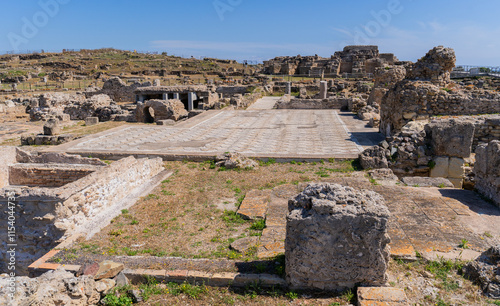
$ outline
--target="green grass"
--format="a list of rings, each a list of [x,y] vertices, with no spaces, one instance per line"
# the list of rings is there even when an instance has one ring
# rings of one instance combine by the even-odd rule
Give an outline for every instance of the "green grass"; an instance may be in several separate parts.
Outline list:
[[[265,220],[261,219],[262,220],[257,220],[253,222],[253,223],[250,227],[251,230],[256,230],[261,231],[265,228],[266,228]]]

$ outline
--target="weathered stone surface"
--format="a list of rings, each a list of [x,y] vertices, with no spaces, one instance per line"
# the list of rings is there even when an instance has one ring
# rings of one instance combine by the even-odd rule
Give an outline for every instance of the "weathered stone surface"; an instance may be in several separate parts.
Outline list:
[[[465,165],[465,160],[462,158],[451,157],[449,161],[448,177],[451,178],[455,178],[460,179],[464,177],[465,171],[464,167]]]
[[[128,279],[122,271],[114,278],[117,287],[121,287],[129,285],[129,283],[130,283]]]
[[[10,147],[5,146],[7,147],[0,147],[0,188],[2,188],[8,185],[9,185],[9,166],[16,163],[17,161],[16,147]]]
[[[167,120],[157,120],[156,123],[158,125],[171,126],[175,125],[175,120],[169,119]]]
[[[432,145],[433,154],[439,156],[449,156],[465,158],[469,157],[471,153],[475,126],[470,122],[459,121],[451,119],[452,120],[431,122],[426,129],[430,131],[429,135],[432,139],[431,145]]]
[[[287,281],[291,288],[331,290],[340,290],[353,287],[358,283],[376,285],[384,284],[387,278],[385,273],[388,265],[390,240],[387,234],[387,224],[389,217],[389,212],[384,203],[384,199],[377,193],[370,191],[361,191],[335,184],[328,184],[311,184],[300,194],[288,202],[289,210],[287,222],[285,249]]]
[[[224,153],[216,157],[216,166],[222,166],[228,169],[232,169],[236,168],[243,169],[253,169],[258,167],[258,163],[254,160],[250,159],[239,153]]]
[[[388,287],[359,287],[357,291],[358,306],[373,306],[377,305],[398,306],[404,306],[409,305],[408,300],[405,293],[403,289]]]
[[[388,168],[388,158],[390,158],[390,151],[379,146],[375,146],[365,150],[365,151],[359,154],[360,163],[363,169],[369,169]]]
[[[368,172],[371,178],[376,180],[385,181],[396,181],[399,179],[398,178],[391,169],[385,168],[383,169],[379,169],[371,170]]]
[[[231,243],[230,247],[235,250],[243,254],[245,254],[248,250],[257,246],[260,237],[256,237],[252,236],[253,237],[247,237],[239,239]]]
[[[99,264],[99,268],[94,277],[97,280],[107,278],[112,278],[114,277],[124,269],[124,265],[123,264],[110,261],[104,261],[100,263]]]
[[[474,261],[469,262],[463,269],[464,276],[468,277],[472,281],[480,285],[483,291],[489,298],[500,299],[500,269],[498,268],[500,265],[500,245],[490,248]]]
[[[418,187],[428,187],[453,188],[454,186],[448,179],[440,177],[433,178],[431,177],[404,177],[403,179],[402,177],[402,182],[409,186]]]
[[[445,84],[450,82],[450,73],[455,66],[456,58],[454,50],[450,48],[445,48],[442,46],[438,46],[429,51],[428,53],[410,68],[407,74],[407,79],[418,80],[426,80],[441,84]]]
[[[95,262],[91,263],[85,263],[81,265],[79,271],[77,272],[77,276],[81,275],[85,275],[94,277],[97,273],[99,270],[99,264]]]
[[[491,199],[500,207],[500,141],[496,140],[486,144],[479,145],[476,151],[476,162],[474,170],[476,178],[476,184],[475,186],[480,193]]]
[[[246,195],[239,208],[237,212],[243,218],[249,220],[261,219],[265,219],[270,199],[271,190],[250,190]]]
[[[46,273],[37,278],[19,277],[14,278],[17,286],[13,301],[9,298],[8,294],[10,278],[0,278],[0,305],[39,305],[43,306],[58,305],[73,305],[78,306],[93,305],[97,305],[100,299],[100,295],[96,288],[96,284],[92,277],[86,276],[76,277],[71,273],[64,270],[54,270]]]
[[[100,293],[105,294],[109,293],[109,292],[116,284],[115,280],[111,279],[102,279],[96,282],[96,290]]]
[[[136,110],[136,116],[137,122],[153,123],[159,120],[166,120],[170,119],[176,121],[177,121],[188,116],[188,112],[185,108],[184,104],[179,100],[172,99],[170,100],[148,100],[144,103],[138,103]]]
[[[61,128],[60,123],[58,119],[50,119],[43,125],[44,135],[54,136],[60,134],[61,130]]]
[[[88,117],[86,118],[85,119],[85,124],[86,126],[90,126],[95,125],[99,123],[99,118],[97,117]]]
[[[406,68],[403,66],[389,66],[387,67],[380,67],[375,69],[374,77],[375,81],[374,88],[388,88],[392,86],[396,83],[403,80],[406,75]]]
[[[433,159],[434,163],[434,168],[433,166],[430,172],[430,176],[435,178],[438,177],[447,178],[449,175],[449,157],[437,157]]]

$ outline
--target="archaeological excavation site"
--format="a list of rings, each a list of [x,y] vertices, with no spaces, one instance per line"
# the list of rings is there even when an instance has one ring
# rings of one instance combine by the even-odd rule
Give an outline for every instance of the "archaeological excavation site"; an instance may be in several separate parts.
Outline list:
[[[106,49],[0,55],[0,305],[298,305],[500,305],[500,78],[499,71],[458,66],[455,49],[436,45],[414,62],[398,60],[397,54],[381,53],[375,45],[352,45],[325,58],[320,56],[282,56],[254,64],[233,60],[185,58],[171,55]]]

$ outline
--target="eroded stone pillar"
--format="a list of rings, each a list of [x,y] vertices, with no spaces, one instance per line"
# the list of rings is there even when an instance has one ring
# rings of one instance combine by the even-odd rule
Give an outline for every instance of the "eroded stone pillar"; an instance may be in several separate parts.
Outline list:
[[[320,84],[320,99],[325,99],[327,98],[328,90],[328,83],[325,81],[321,81]]]
[[[341,291],[359,284],[372,285],[376,286],[384,284],[387,279],[386,272],[389,260],[389,239],[387,232],[389,213],[382,196],[372,191],[361,191],[336,184],[310,184],[300,195],[289,201],[288,206],[289,213],[287,217],[285,247],[286,269],[286,279],[291,289],[315,289],[331,291]]]

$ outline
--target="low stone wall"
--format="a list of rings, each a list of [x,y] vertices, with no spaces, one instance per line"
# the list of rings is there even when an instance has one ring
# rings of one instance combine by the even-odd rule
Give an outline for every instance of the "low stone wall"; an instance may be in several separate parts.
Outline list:
[[[490,116],[480,116],[479,118],[475,118],[474,122],[475,126],[475,131],[473,145],[473,150],[475,150],[480,143],[488,143],[494,140],[500,140],[500,115],[492,115]]]
[[[92,173],[78,180],[58,188],[33,188],[9,186],[0,190],[0,228],[7,228],[7,208],[9,196],[15,198],[15,211],[17,230],[18,274],[27,273],[26,269],[33,260],[41,256],[66,238],[77,233],[85,233],[89,236],[107,225],[110,220],[120,213],[122,201],[141,187],[140,186],[164,170],[161,158],[149,159],[136,159],[132,156],[115,162]],[[0,273],[5,272],[6,254],[2,253],[0,263]],[[6,237],[2,237],[0,248],[7,249],[7,241]]]
[[[474,170],[476,177],[476,188],[480,193],[493,200],[496,205],[500,207],[500,140],[496,140],[489,143],[488,145],[484,144],[479,145],[476,151],[476,162]]]
[[[381,195],[371,191],[361,191],[335,184],[311,184],[300,194],[288,203],[289,213],[287,217],[285,247],[286,269],[286,279],[291,289],[315,289],[333,291],[338,291],[353,287],[357,284],[370,285],[383,285],[387,279],[386,273],[389,259],[389,238],[387,234],[387,228],[389,212]]]
[[[60,187],[78,180],[94,172],[99,169],[99,166],[85,165],[46,164],[15,164],[9,167],[9,181],[10,185],[49,187]]]
[[[349,103],[347,99],[301,99],[297,98],[295,99],[291,99],[288,101],[279,101],[275,106],[276,109],[346,109]]]

